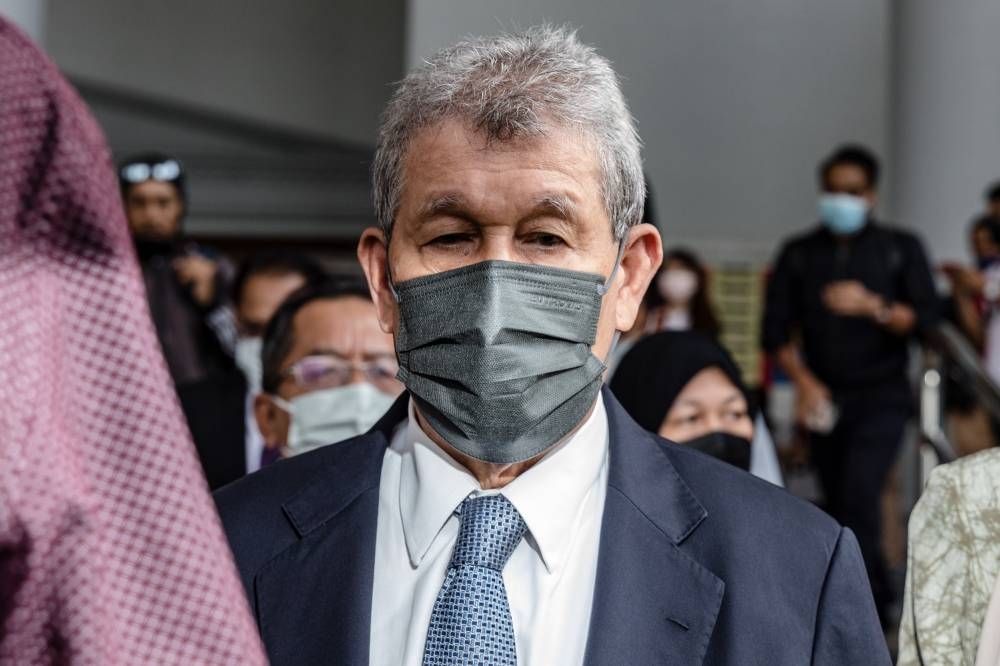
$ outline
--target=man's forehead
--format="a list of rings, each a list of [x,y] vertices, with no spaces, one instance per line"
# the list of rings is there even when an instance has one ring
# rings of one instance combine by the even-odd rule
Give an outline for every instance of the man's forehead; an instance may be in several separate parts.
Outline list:
[[[129,198],[159,198],[164,197],[168,198],[179,197],[179,193],[175,185],[169,182],[149,180],[144,182],[129,184],[127,192]]]
[[[322,351],[330,351],[345,355],[354,353],[357,349],[379,351],[387,344],[391,347],[391,338],[381,331],[374,304],[369,300],[353,294],[327,299],[319,299],[304,306],[297,312],[293,320],[294,347],[299,355]]]

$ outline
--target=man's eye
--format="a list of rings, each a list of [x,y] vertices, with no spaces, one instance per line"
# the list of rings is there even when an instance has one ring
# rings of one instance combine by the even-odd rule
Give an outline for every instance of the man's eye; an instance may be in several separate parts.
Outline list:
[[[527,239],[529,243],[530,243],[544,247],[557,247],[561,245],[565,245],[565,241],[559,236],[552,234],[535,234]]]
[[[445,247],[455,246],[470,241],[471,237],[467,234],[446,234],[434,238],[431,242],[431,244]]]

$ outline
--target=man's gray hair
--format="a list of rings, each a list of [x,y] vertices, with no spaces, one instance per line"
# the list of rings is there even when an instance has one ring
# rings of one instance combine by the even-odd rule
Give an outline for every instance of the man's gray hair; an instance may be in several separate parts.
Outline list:
[[[546,124],[581,130],[594,141],[599,160],[602,192],[615,239],[622,240],[630,227],[642,221],[645,187],[638,134],[610,62],[577,39],[575,32],[563,27],[539,26],[523,32],[466,40],[439,52],[406,76],[394,93],[384,113],[373,167],[374,209],[387,238],[390,234],[403,188],[403,167],[408,146],[418,131],[451,118],[458,118],[485,135],[488,141],[508,141],[545,134]]]

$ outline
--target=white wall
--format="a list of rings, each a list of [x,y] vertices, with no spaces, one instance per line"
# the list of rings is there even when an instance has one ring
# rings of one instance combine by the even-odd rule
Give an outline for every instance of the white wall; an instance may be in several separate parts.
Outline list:
[[[17,25],[39,44],[44,45],[45,32],[46,0],[0,0],[0,15]]]
[[[936,0],[907,0],[896,3],[894,17],[896,52],[894,141],[898,163],[895,192],[900,215],[922,234],[935,259],[965,259],[968,255],[967,233],[969,220],[983,209],[983,193],[987,184],[1000,179],[1000,4],[995,0],[963,0],[959,2],[940,2]]]
[[[402,71],[405,0],[379,0],[363,2],[337,2],[314,0],[51,0],[47,45],[54,58],[67,73],[135,91],[292,128],[368,144],[374,143],[377,118],[389,94],[388,83],[399,78]]]
[[[547,20],[579,27],[582,39],[595,45],[615,63],[646,146],[645,159],[656,197],[656,207],[666,242],[692,245],[712,261],[766,262],[781,238],[813,222],[815,191],[814,169],[817,161],[839,141],[864,141],[883,154],[887,146],[889,103],[889,0],[645,0],[410,0],[407,31],[409,64],[468,34],[485,34]]]

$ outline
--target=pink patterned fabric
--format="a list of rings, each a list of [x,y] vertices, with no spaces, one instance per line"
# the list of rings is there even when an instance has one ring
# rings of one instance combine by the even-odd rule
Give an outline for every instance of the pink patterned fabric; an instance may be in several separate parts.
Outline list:
[[[100,130],[78,97],[47,58],[18,31],[0,19],[0,664],[264,664],[261,646],[154,336],[108,153]]]

